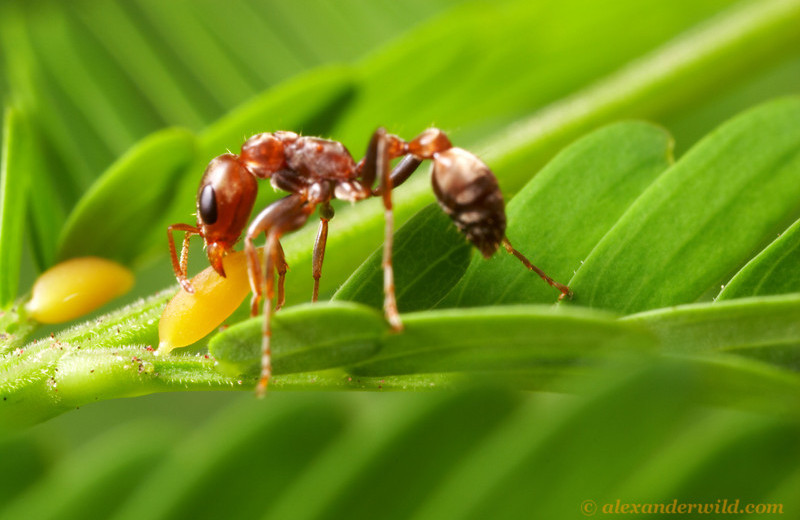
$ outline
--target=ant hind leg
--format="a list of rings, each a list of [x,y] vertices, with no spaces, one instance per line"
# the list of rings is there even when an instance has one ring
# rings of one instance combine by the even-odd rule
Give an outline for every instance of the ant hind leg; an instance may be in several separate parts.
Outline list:
[[[534,265],[521,253],[513,247],[507,237],[504,237],[502,243],[507,252],[511,254],[521,261],[525,267],[539,275],[547,283],[561,292],[561,294],[558,299],[560,301],[566,298],[572,298],[572,292],[569,287],[555,281],[543,271]]]

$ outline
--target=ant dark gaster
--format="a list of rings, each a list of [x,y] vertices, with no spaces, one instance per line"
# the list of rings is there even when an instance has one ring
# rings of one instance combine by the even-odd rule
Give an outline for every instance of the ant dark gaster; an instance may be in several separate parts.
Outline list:
[[[257,134],[244,142],[239,155],[228,153],[211,160],[202,178],[196,200],[197,225],[175,224],[168,227],[169,243],[173,267],[178,281],[184,290],[194,292],[187,275],[188,242],[191,236],[200,235],[204,240],[210,264],[224,278],[223,257],[230,252],[244,230],[256,198],[258,179],[269,179],[272,186],[291,194],[267,206],[250,224],[244,238],[250,284],[252,289],[251,314],[257,316],[260,299],[265,301],[261,375],[256,390],[262,396],[271,377],[270,348],[270,319],[276,272],[278,276],[276,311],[284,304],[284,283],[287,266],[280,240],[282,236],[303,226],[318,206],[320,222],[313,253],[313,301],[317,301],[329,221],[335,216],[330,200],[337,199],[354,202],[378,196],[382,198],[385,211],[385,237],[383,254],[385,314],[392,327],[398,331],[402,326],[396,303],[392,263],[393,216],[391,190],[406,181],[425,159],[433,160],[432,185],[439,205],[471,243],[488,259],[501,246],[562,293],[559,299],[571,294],[569,288],[553,280],[515,249],[505,235],[506,219],[503,199],[495,176],[485,164],[472,153],[454,146],[441,130],[430,128],[408,143],[380,128],[372,136],[364,158],[357,163],[345,147],[339,142],[284,131]],[[253,241],[262,233],[266,234],[263,270]],[[176,252],[173,231],[185,231],[180,260]],[[401,161],[391,170],[390,160],[401,157]]]

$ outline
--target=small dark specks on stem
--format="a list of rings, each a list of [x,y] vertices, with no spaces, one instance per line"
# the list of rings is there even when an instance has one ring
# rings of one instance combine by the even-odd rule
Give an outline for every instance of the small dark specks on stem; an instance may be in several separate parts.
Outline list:
[[[5,395],[3,398],[3,401],[6,401],[7,399],[7,398]]]

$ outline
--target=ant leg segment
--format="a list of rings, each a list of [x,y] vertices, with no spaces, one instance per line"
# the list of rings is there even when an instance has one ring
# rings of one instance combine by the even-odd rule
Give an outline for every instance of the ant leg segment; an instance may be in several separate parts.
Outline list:
[[[387,134],[384,128],[378,128],[373,134],[369,144],[364,158],[357,166],[357,172],[362,184],[368,188],[372,186],[376,178],[382,175],[378,162],[380,153],[379,146],[383,147],[384,153],[388,154],[387,161],[408,154],[408,143],[395,135]],[[408,174],[412,174],[416,166]]]
[[[288,264],[286,263],[284,251],[280,242],[278,242],[277,251],[277,257],[276,268],[278,275],[278,293],[276,305],[274,310],[276,312],[282,308],[285,302],[285,293],[284,289],[286,272],[288,271]]]
[[[273,231],[268,234],[265,250],[266,261],[265,262],[265,278],[263,281],[262,289],[265,301],[264,308],[264,320],[262,326],[262,353],[260,377],[256,389],[256,395],[261,398],[265,395],[267,386],[272,374],[271,361],[271,319],[272,283],[274,283],[275,252],[277,247],[280,247],[277,233]]]
[[[300,227],[305,223],[310,212],[304,206],[306,202],[305,198],[297,194],[292,194],[271,204],[258,215],[252,222],[244,238],[244,249],[247,256],[249,282],[253,293],[251,300],[251,316],[258,316],[258,305],[263,295],[262,286],[263,276],[257,250],[253,241],[262,233],[283,223],[292,224],[285,226],[287,231],[291,231]],[[285,260],[279,263],[279,275],[285,266]],[[282,284],[279,280],[279,290]]]
[[[199,228],[185,224],[174,224],[167,227],[167,230],[171,259],[176,278],[183,289],[189,293],[194,293],[194,290],[188,278],[187,270],[189,241],[192,236],[202,234]],[[185,232],[180,255],[180,261],[178,258],[173,235],[173,231],[181,231]]]
[[[392,171],[390,175],[393,189],[405,182],[418,168],[423,160],[412,155],[408,155],[402,159]],[[382,187],[380,186],[372,190],[372,194],[376,196],[382,195]]]
[[[245,239],[245,249],[247,253],[249,280],[254,293],[251,303],[251,312],[257,313],[259,299],[264,298],[264,320],[262,330],[262,365],[260,378],[256,390],[258,396],[264,396],[271,373],[271,305],[274,294],[274,277],[276,266],[280,272],[286,264],[279,240],[283,234],[300,229],[316,207],[301,194],[292,194],[270,205],[255,218],[248,229]],[[253,239],[266,232],[267,238],[264,253],[264,270],[259,264],[257,252],[253,244]],[[282,280],[279,278],[279,299],[281,290]]]
[[[393,213],[391,193],[392,189],[392,180],[389,167],[390,154],[387,146],[389,142],[384,129],[380,128],[375,132],[377,137],[375,170],[380,173],[380,188],[385,211],[385,235],[382,266],[384,270],[384,309],[386,317],[393,329],[402,330],[402,324],[399,314],[396,300],[392,260],[393,232]]]
[[[319,286],[324,258],[328,232],[328,221],[334,217],[333,207],[328,203],[321,206],[320,215],[320,224],[313,251],[313,258],[312,275],[314,280],[314,284],[312,296],[312,302],[318,301]]]
[[[512,246],[512,245],[506,236],[502,242],[503,245],[507,252],[511,254],[521,261],[528,269],[535,272],[547,283],[561,292],[561,294],[557,300],[562,301],[565,297],[572,298],[572,291],[566,286],[555,281],[540,269],[531,263],[528,259]]]

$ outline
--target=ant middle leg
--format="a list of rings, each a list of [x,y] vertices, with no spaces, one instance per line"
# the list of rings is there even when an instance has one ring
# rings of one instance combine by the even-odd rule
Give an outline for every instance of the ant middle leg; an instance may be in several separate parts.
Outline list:
[[[244,238],[244,250],[247,257],[248,275],[252,293],[251,304],[251,316],[258,315],[260,302],[263,296],[263,282],[267,277],[262,271],[258,253],[253,241],[263,233],[275,228],[281,229],[285,233],[300,228],[306,221],[309,214],[313,209],[313,205],[308,205],[306,199],[298,194],[292,194],[271,204],[253,220]],[[280,242],[277,243],[275,264],[278,272],[278,302],[279,308],[284,302],[284,286],[285,274],[288,269]]]
[[[315,242],[313,251],[312,270],[312,275],[314,280],[314,284],[312,296],[312,302],[317,302],[319,293],[319,281],[320,281],[326,246],[328,231],[328,222],[334,217],[334,208],[328,203],[324,203],[320,208],[320,224]]]
[[[282,308],[285,302],[285,292],[284,288],[285,284],[285,276],[288,269],[288,265],[285,259],[285,254],[280,241],[278,241],[277,248],[277,255],[276,268],[278,276],[278,295],[274,311],[276,312]]]
[[[256,389],[257,396],[264,396],[272,372],[271,363],[271,305],[274,297],[275,269],[279,272],[279,301],[282,297],[283,278],[280,273],[281,269],[285,273],[285,259],[279,239],[285,234],[296,230],[303,226],[316,207],[301,194],[292,194],[270,205],[255,218],[248,229],[245,239],[245,250],[247,255],[249,280],[254,294],[251,300],[251,315],[257,315],[259,300],[264,299],[264,319],[262,329],[262,356],[260,377]],[[267,240],[264,250],[264,270],[261,269],[257,251],[252,241],[263,233],[267,233]]]

